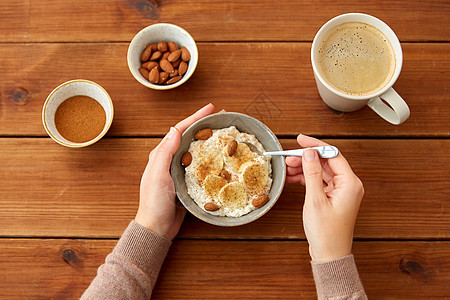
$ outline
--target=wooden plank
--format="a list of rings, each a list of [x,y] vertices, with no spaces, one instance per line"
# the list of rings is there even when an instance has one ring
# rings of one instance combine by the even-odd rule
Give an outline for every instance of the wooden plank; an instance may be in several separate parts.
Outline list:
[[[315,289],[310,266],[307,243],[303,241],[296,242],[276,241],[175,241],[171,248],[153,293],[152,299],[315,299]],[[78,299],[94,277],[98,267],[115,245],[116,240],[56,240],[0,239],[0,297],[6,299],[40,298],[61,299]],[[444,297],[450,293],[450,242],[379,242],[354,242],[354,251],[360,276],[369,298],[378,299],[416,299]]]
[[[317,136],[371,137],[450,137],[448,126],[450,111],[449,91],[450,73],[450,44],[405,44],[403,71],[394,87],[407,101],[411,109],[411,118],[399,126],[393,126],[379,117],[368,107],[353,113],[339,113],[331,111],[320,99],[314,82],[310,60],[310,43],[217,43],[199,44],[200,62],[194,75],[185,85],[171,91],[153,91],[139,84],[131,75],[126,64],[127,44],[14,44],[0,45],[0,76],[2,80],[0,84],[1,109],[0,118],[0,135],[17,136],[46,136],[41,119],[42,106],[50,91],[61,83],[74,78],[86,78],[97,82],[106,88],[115,103],[115,118],[108,136],[162,136],[173,124],[209,102],[214,102],[217,108],[249,114],[263,121],[278,135],[295,135],[301,132]]]
[[[29,1],[14,0],[0,2],[0,18],[5,21],[0,23],[0,37],[3,42],[50,42],[83,41],[128,41],[143,27],[160,22],[174,23],[187,29],[198,41],[311,41],[319,28],[329,19],[346,12],[361,12],[371,14],[380,18],[392,27],[402,41],[448,41],[450,34],[450,23],[448,17],[450,10],[449,1],[394,0],[337,2],[331,0],[315,1],[267,1],[249,0],[236,2],[232,1],[187,0],[181,1],[100,0],[96,1],[82,0],[78,1],[46,0],[37,2]]]
[[[140,177],[145,166],[149,152],[159,140],[155,139],[131,139],[107,138],[85,149],[70,149],[62,147],[48,138],[1,138],[0,179],[0,236],[82,237],[119,237],[123,229],[134,216],[138,205]],[[448,173],[450,140],[345,140],[328,140],[342,151],[364,183],[366,194],[362,204],[355,231],[355,238],[450,238],[450,203],[448,193]],[[301,214],[305,189],[299,185],[287,184],[279,201],[265,216],[250,224],[234,228],[223,228],[209,225],[191,216],[186,218],[180,234],[181,238],[260,239],[304,239]],[[282,143],[285,149],[292,149],[297,146],[295,141],[283,139]]]

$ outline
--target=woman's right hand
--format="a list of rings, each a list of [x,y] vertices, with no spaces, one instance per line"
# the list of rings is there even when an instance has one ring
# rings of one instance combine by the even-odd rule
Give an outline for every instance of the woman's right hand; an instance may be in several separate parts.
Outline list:
[[[351,254],[354,227],[360,204],[364,194],[364,190],[361,180],[355,175],[347,161],[341,153],[336,157],[329,159],[322,159],[314,149],[306,150],[303,157],[286,157],[287,171],[287,182],[298,182],[306,186],[305,200],[303,210],[303,225],[309,245],[310,254],[313,262],[320,263],[330,261]],[[321,141],[301,134],[297,138],[299,145],[304,148],[329,145]]]

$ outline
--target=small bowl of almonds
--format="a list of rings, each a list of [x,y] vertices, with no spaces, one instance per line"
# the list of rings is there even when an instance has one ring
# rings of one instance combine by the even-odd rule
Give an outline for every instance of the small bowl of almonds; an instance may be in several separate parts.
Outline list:
[[[189,79],[195,70],[198,60],[198,51],[195,41],[189,33],[180,27],[172,24],[164,23],[158,23],[144,28],[133,38],[128,48],[127,59],[128,65],[131,72],[135,79],[143,85],[150,88],[158,90],[166,90],[174,88],[181,85]]]

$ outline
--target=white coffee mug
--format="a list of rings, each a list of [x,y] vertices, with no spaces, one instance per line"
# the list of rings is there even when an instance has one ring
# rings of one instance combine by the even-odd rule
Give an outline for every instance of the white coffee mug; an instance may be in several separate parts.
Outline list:
[[[409,107],[406,103],[396,92],[392,87],[399,75],[401,70],[403,59],[402,51],[400,43],[397,37],[391,28],[379,19],[369,15],[360,13],[348,13],[336,17],[330,20],[321,27],[314,38],[311,50],[311,57],[312,65],[316,82],[320,96],[327,105],[336,110],[346,112],[356,111],[367,105],[388,122],[398,125],[405,121],[409,117],[410,113]],[[389,40],[394,51],[396,64],[394,73],[388,84],[381,89],[370,95],[360,96],[349,95],[339,91],[328,84],[318,70],[317,61],[317,55],[320,42],[325,34],[332,28],[343,23],[356,22],[365,23],[375,27],[383,33]],[[383,100],[389,104],[384,103]]]

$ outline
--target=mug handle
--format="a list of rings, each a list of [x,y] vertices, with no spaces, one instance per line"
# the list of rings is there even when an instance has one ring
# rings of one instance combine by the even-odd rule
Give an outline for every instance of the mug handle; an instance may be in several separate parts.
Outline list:
[[[393,124],[398,125],[404,122],[408,118],[410,114],[410,110],[407,104],[393,88],[389,88],[385,93],[378,97],[373,98],[369,101],[367,105],[379,115],[387,121]],[[387,102],[390,106],[384,103],[381,99]]]

